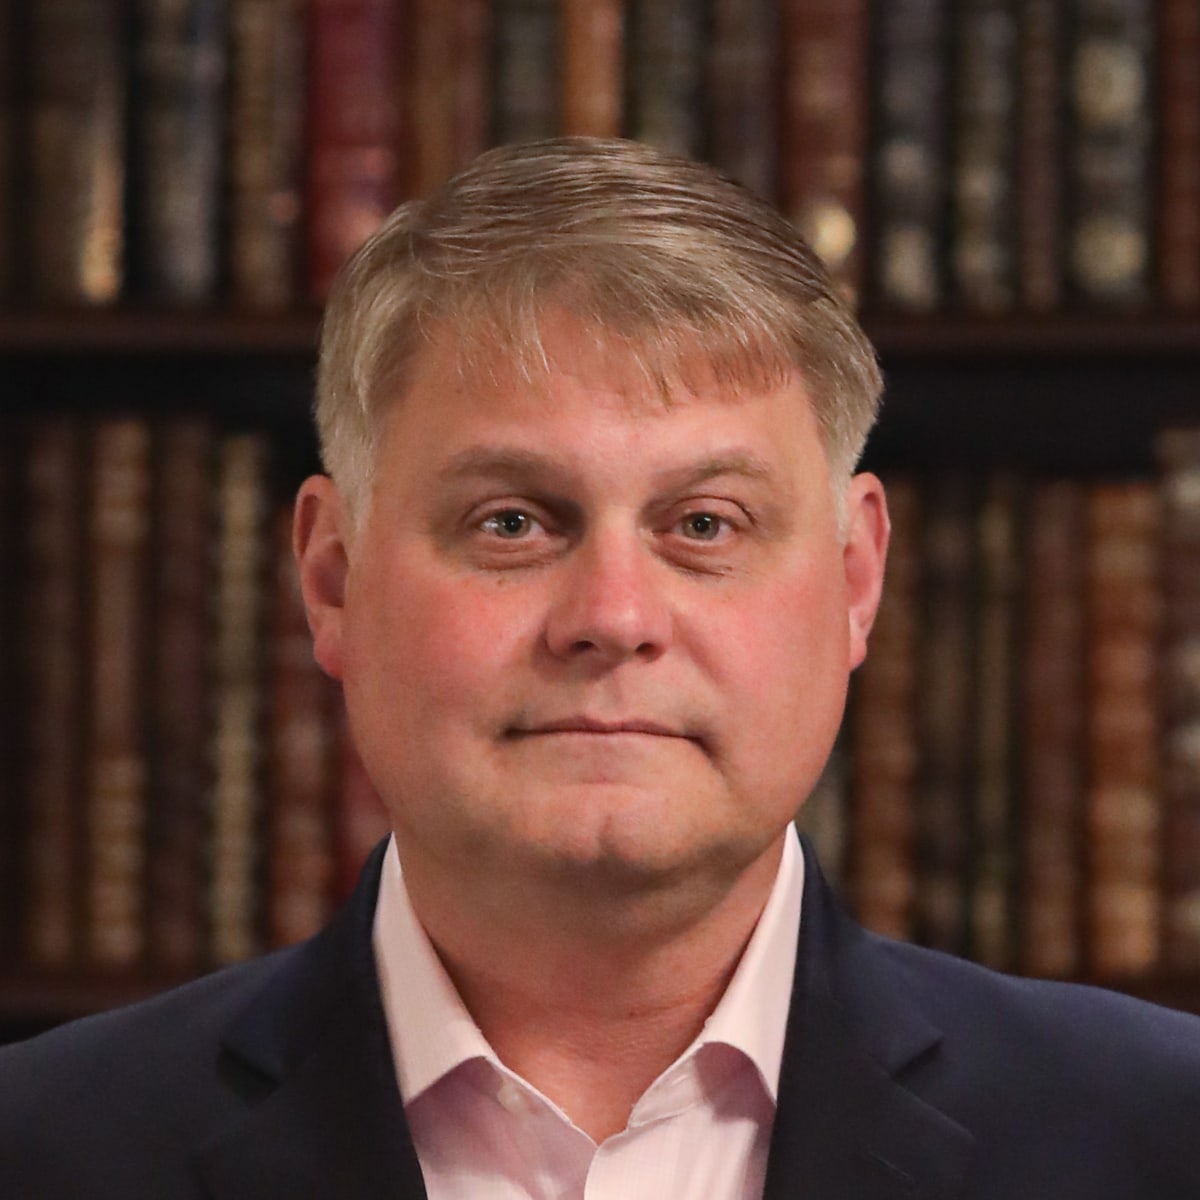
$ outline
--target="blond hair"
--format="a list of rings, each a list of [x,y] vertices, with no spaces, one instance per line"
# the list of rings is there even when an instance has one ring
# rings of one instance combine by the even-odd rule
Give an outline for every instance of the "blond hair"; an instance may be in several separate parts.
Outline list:
[[[668,396],[671,382],[684,381],[697,356],[722,382],[751,386],[799,369],[816,414],[835,482],[848,480],[877,415],[882,382],[872,347],[815,254],[776,209],[710,167],[636,142],[614,139],[564,138],[501,147],[486,153],[431,196],[402,205],[356,253],[336,280],[323,321],[315,411],[325,466],[353,505],[370,487],[383,410],[404,394],[411,359],[439,326],[452,325],[461,366],[485,369],[498,355],[531,375],[546,367],[539,322],[550,307],[564,308],[603,334],[624,341],[645,373]]]

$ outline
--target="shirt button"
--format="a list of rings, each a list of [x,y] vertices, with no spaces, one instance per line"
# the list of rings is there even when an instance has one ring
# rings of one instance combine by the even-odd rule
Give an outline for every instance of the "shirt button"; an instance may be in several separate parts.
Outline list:
[[[530,1100],[521,1086],[515,1081],[509,1078],[503,1078],[497,1088],[496,1099],[505,1110],[514,1115],[527,1115],[531,1110]]]

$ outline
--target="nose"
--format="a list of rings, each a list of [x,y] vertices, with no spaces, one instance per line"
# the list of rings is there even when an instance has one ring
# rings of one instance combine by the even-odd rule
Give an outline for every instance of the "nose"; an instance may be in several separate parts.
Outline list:
[[[633,658],[653,661],[668,647],[671,635],[671,612],[666,593],[665,567],[634,533],[609,532],[586,538],[572,553],[560,580],[560,590],[548,614],[545,639],[552,653],[561,660],[587,658],[597,664],[609,665]]]

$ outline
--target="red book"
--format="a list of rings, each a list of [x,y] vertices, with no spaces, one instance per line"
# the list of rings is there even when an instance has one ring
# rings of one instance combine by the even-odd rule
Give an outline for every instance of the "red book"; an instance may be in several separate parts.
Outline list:
[[[310,94],[308,99],[307,246],[307,281],[310,298],[323,302],[339,268],[394,208],[399,198],[399,161],[403,87],[401,76],[402,10],[394,0],[311,0],[309,23]]]

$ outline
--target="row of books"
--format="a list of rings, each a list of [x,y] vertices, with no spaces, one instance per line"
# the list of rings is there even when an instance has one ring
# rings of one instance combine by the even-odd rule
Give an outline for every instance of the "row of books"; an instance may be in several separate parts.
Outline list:
[[[0,293],[11,301],[222,303],[280,309],[322,300],[340,262],[402,197],[425,193],[488,145],[561,133],[631,136],[708,159],[781,205],[831,266],[847,290],[871,307],[896,310],[1052,311],[1081,304],[1200,309],[1200,9],[1193,0],[584,0],[0,0]]]
[[[314,664],[289,543],[290,508],[274,499],[269,444],[260,432],[219,432],[203,419],[183,416],[153,423],[140,416],[52,417],[5,425],[1,565],[6,584],[0,618],[3,780],[0,786],[0,930],[7,967],[46,972],[141,972],[172,979],[302,938],[319,928],[351,885],[367,849],[385,831],[383,813],[344,737],[339,693]]]
[[[1012,473],[891,480],[893,540],[885,593],[867,661],[857,674],[837,765],[806,816],[853,905],[868,926],[1024,974],[1118,980],[1200,971],[1200,432],[1169,431],[1160,438],[1161,477],[1110,482],[1024,478]]]

